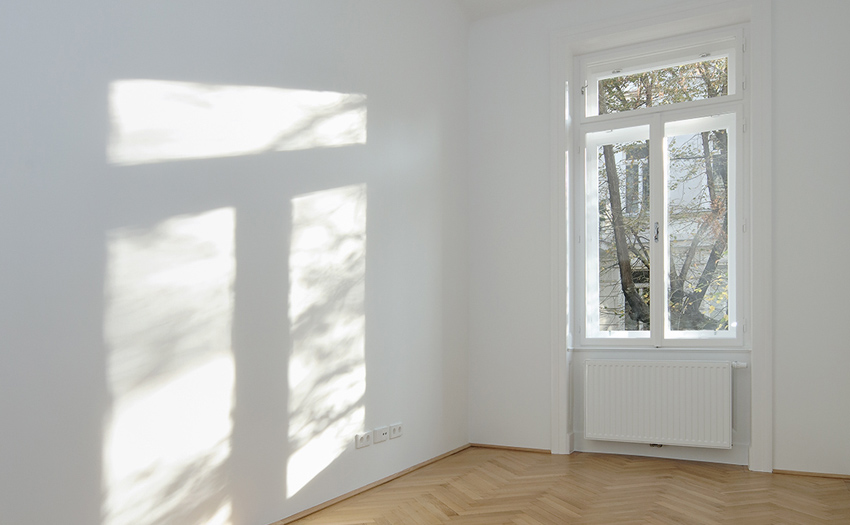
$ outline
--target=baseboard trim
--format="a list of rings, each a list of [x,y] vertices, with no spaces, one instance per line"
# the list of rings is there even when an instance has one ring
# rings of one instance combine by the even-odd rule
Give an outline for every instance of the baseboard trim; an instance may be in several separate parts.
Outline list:
[[[837,479],[850,480],[850,475],[840,474],[821,473],[800,471],[786,470],[774,469],[772,474],[792,475],[796,476],[817,477]]]
[[[480,448],[484,448],[502,450],[511,451],[526,452],[546,454],[551,454],[551,450],[544,449],[528,448],[517,447],[487,444],[473,443],[469,445],[469,447]]]
[[[365,492],[429,465],[465,450],[473,446],[479,446],[467,444],[458,448],[428,460],[365,486],[352,491],[283,519],[273,523],[270,525],[286,525],[295,521],[306,517],[319,511],[345,500]]]

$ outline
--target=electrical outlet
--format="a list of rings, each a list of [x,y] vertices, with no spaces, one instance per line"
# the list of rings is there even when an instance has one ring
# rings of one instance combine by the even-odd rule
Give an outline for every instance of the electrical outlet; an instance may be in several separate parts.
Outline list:
[[[376,428],[373,432],[373,442],[376,443],[382,442],[387,440],[389,436],[389,429],[387,426]]]
[[[356,434],[355,439],[355,445],[357,449],[363,448],[367,447],[371,445],[373,440],[372,432],[365,432]]]
[[[402,436],[403,432],[403,428],[402,423],[397,423],[389,427],[389,438],[392,439],[397,438]]]

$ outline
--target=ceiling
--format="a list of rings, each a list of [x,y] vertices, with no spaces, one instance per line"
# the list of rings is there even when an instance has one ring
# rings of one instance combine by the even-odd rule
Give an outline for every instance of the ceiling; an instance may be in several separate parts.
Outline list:
[[[554,0],[457,0],[471,20],[477,20],[491,16],[517,10],[536,5],[547,3]]]

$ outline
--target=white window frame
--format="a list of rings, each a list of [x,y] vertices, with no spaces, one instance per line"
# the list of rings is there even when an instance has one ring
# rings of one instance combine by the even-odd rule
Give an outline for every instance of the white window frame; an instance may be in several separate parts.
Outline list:
[[[596,224],[585,220],[589,195],[595,195],[595,188],[587,187],[586,163],[591,161],[586,137],[593,132],[645,127],[650,141],[650,168],[654,206],[652,223],[657,221],[661,227],[659,249],[652,250],[650,267],[665,269],[655,271],[650,285],[652,298],[666,298],[667,280],[666,174],[662,173],[666,163],[665,127],[668,123],[729,114],[735,114],[734,141],[730,143],[730,155],[734,155],[735,185],[730,193],[729,212],[735,219],[728,232],[730,253],[738,253],[730,279],[734,287],[735,327],[726,332],[712,333],[707,331],[671,332],[668,327],[666,300],[655,300],[651,305],[653,323],[650,334],[619,332],[609,335],[588,329],[599,309],[598,301],[589,307],[591,292],[583,281],[573,287],[573,339],[573,348],[596,348],[603,347],[643,349],[650,348],[749,348],[750,339],[747,327],[749,319],[749,283],[744,269],[749,268],[750,246],[747,236],[749,191],[748,152],[745,136],[749,101],[746,87],[747,55],[745,48],[746,25],[730,27],[586,54],[575,59],[574,79],[578,79],[581,93],[573,93],[581,101],[573,106],[580,110],[576,120],[575,146],[571,169],[574,195],[584,196],[584,202],[574,201],[572,220],[579,232],[569,250],[580,281],[593,280],[593,260],[587,259],[588,241]],[[729,61],[729,93],[721,97],[602,115],[596,114],[597,82],[601,79],[705,59],[705,54],[714,58],[725,55]]]
[[[685,36],[668,38],[587,54],[577,58],[577,77],[583,81],[585,107],[580,116],[580,125],[589,121],[615,120],[624,113],[600,115],[594,102],[598,96],[598,80],[649,71],[675,65],[685,64],[724,57],[728,59],[728,77],[729,93],[721,97],[676,104],[677,108],[716,104],[720,101],[741,101],[744,97],[744,66],[742,48],[744,44],[744,24],[727,28],[700,32]],[[643,113],[664,112],[669,110],[670,104],[635,110]]]

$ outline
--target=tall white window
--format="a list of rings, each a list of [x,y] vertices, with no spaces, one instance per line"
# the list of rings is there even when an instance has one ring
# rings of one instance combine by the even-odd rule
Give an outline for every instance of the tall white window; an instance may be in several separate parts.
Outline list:
[[[577,62],[582,83],[582,111],[577,120],[583,158],[579,159],[583,173],[577,194],[584,196],[576,221],[581,225],[573,261],[583,272],[577,304],[584,308],[577,324],[583,345],[674,346],[737,346],[743,343],[746,247],[743,233],[747,223],[744,125],[747,106],[743,27],[739,27],[582,56]]]

